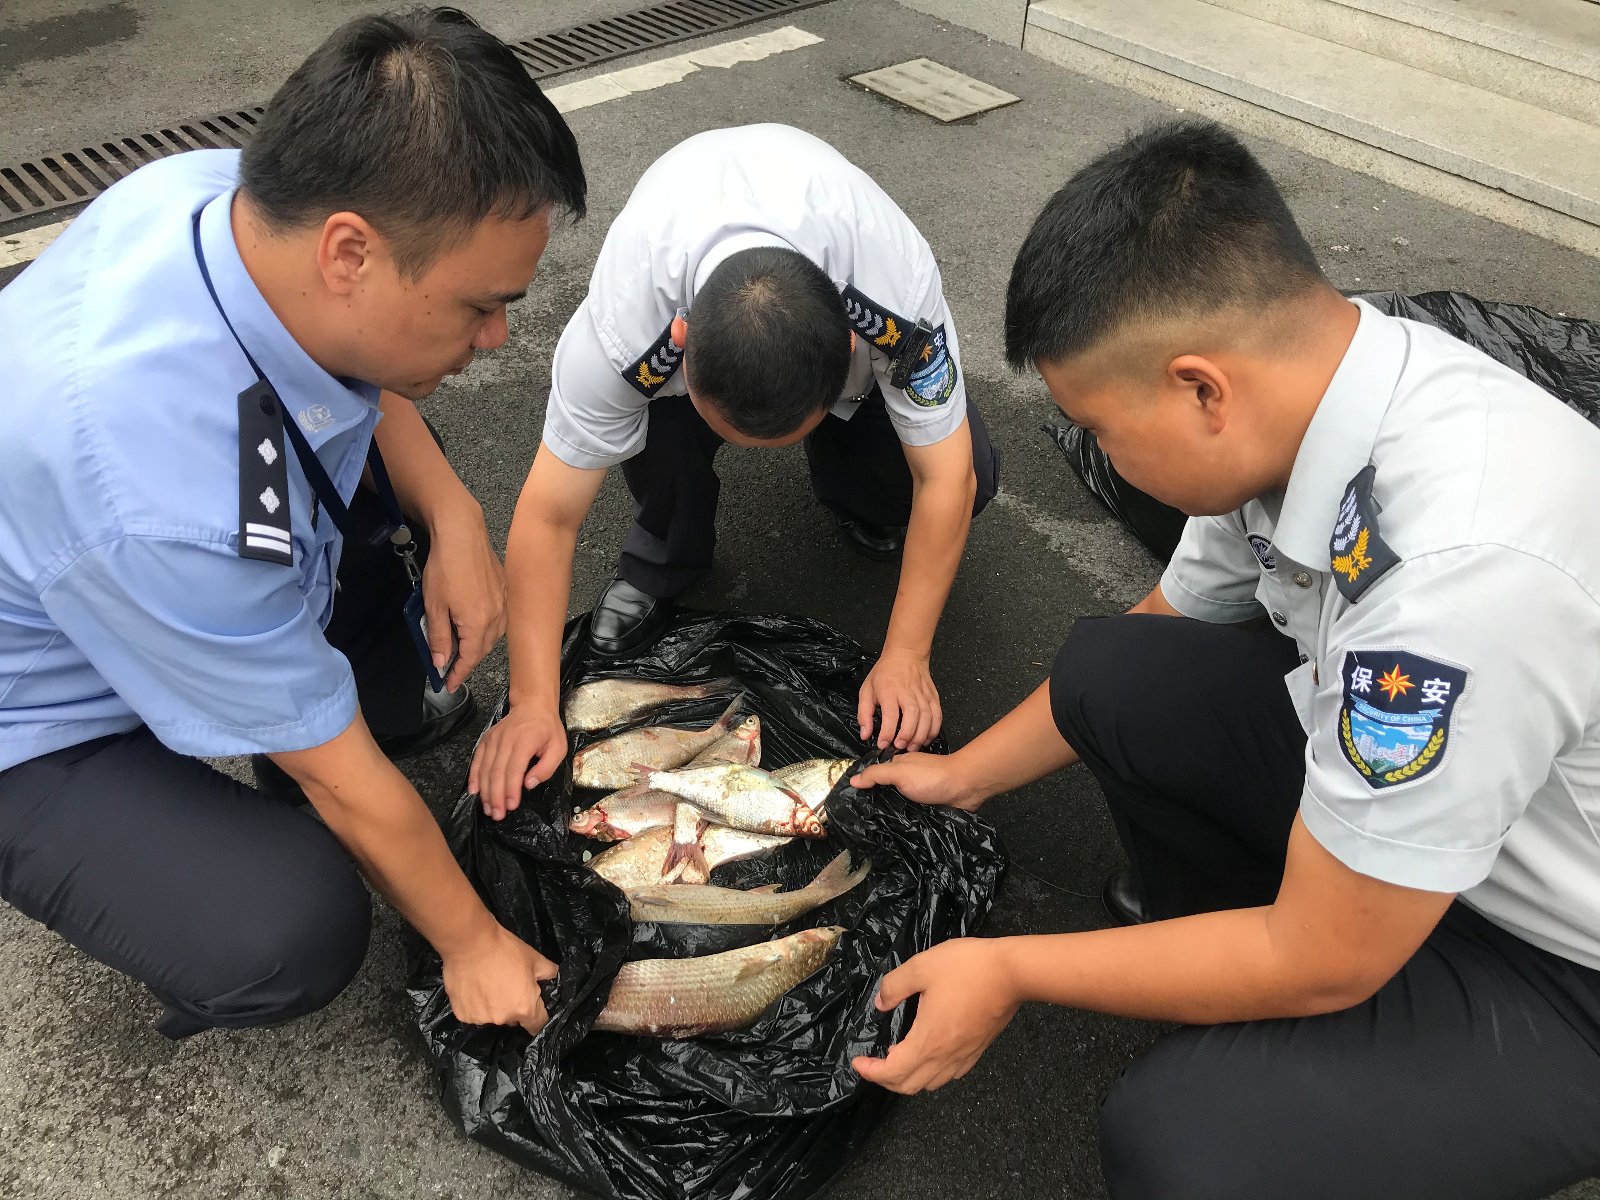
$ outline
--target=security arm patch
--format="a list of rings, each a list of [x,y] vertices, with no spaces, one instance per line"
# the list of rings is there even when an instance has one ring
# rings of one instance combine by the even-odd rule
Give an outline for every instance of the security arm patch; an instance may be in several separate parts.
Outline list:
[[[944,325],[939,325],[918,352],[905,392],[917,404],[927,407],[936,407],[946,402],[953,393],[958,377],[957,365],[948,348]]]
[[[1441,766],[1449,739],[1451,716],[1468,680],[1467,671],[1406,651],[1347,651],[1343,668],[1343,692],[1338,734],[1342,755],[1373,791],[1418,780]]]
[[[1339,590],[1349,602],[1354,603],[1381,577],[1401,561],[1382,539],[1377,520],[1378,508],[1372,494],[1376,468],[1369,464],[1351,480],[1343,496],[1330,543],[1331,570]]]
[[[621,373],[630,385],[647,398],[653,398],[679,368],[683,357],[683,349],[672,341],[672,322],[669,322],[656,341],[630,366]]]

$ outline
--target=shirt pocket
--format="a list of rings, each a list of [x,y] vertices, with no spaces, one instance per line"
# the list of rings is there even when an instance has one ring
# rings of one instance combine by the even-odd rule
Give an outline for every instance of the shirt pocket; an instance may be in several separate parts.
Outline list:
[[[1309,735],[1312,728],[1312,714],[1317,685],[1315,674],[1316,660],[1303,662],[1284,677],[1291,701],[1294,707],[1303,730]]]

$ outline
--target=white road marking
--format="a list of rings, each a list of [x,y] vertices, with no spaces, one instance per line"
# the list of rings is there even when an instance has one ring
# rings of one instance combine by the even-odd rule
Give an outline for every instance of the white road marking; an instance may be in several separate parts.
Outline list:
[[[69,218],[51,225],[38,227],[18,234],[0,236],[0,269],[32,261],[72,222]]]
[[[741,63],[758,61],[783,52],[820,43],[823,39],[797,27],[787,26],[769,32],[712,45],[647,64],[620,69],[546,90],[557,111],[566,113],[676,83],[706,67],[729,68]],[[70,219],[11,235],[0,235],[0,269],[31,262],[71,223]]]

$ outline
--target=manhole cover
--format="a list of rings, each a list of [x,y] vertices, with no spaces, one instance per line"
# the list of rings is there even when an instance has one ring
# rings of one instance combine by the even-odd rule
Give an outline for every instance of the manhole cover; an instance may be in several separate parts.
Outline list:
[[[963,118],[1018,102],[1018,97],[929,59],[921,58],[851,77],[852,81],[906,106],[946,122]]]

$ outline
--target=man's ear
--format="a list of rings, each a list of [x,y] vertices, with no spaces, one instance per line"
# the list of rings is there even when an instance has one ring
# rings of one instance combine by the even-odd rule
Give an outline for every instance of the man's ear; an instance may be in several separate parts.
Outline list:
[[[319,271],[329,292],[341,297],[349,297],[358,289],[371,269],[381,242],[380,235],[365,219],[352,212],[339,212],[328,217],[323,226],[317,248],[317,259]]]
[[[1169,385],[1186,394],[1211,432],[1221,432],[1232,414],[1233,390],[1228,375],[1214,360],[1198,355],[1188,354],[1177,357],[1169,363],[1166,374]]]

